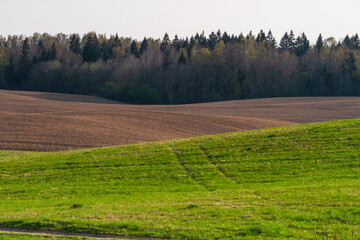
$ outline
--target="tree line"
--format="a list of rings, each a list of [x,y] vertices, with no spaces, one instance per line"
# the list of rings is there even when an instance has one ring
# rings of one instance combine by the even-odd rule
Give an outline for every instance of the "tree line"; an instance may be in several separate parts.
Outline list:
[[[175,104],[252,98],[298,96],[360,96],[360,41],[358,35],[346,36],[341,42],[332,37],[324,39],[321,34],[312,46],[304,33],[296,37],[292,31],[285,33],[278,43],[270,30],[266,34],[262,29],[256,36],[251,32],[246,35],[230,35],[219,30],[207,36],[202,32],[186,38],[180,38],[176,35],[172,40],[167,33],[162,39],[145,38],[140,41],[115,35],[108,36],[91,32],[83,35],[75,34],[59,34],[53,35],[35,33],[30,38],[20,35],[0,36],[0,89],[15,89],[93,95],[134,103],[157,104]]]

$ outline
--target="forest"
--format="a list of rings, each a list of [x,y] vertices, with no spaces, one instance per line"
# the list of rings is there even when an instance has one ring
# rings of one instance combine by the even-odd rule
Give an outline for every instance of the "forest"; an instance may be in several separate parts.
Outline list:
[[[218,30],[207,36],[203,33],[180,39],[176,34],[172,40],[166,32],[162,39],[145,38],[140,41],[116,35],[108,36],[91,32],[81,36],[75,33],[68,35],[60,33],[55,35],[35,33],[27,38],[21,35],[0,36],[0,89],[41,91],[93,95],[126,102],[141,104],[178,104],[239,99],[298,96],[360,96],[360,40],[357,34],[352,36],[346,35],[340,42],[332,37],[324,38],[320,34],[315,44],[311,45],[305,33],[295,36],[293,31],[286,32],[278,43],[270,29],[267,34],[262,30],[255,35],[251,32],[246,35],[232,35]]]

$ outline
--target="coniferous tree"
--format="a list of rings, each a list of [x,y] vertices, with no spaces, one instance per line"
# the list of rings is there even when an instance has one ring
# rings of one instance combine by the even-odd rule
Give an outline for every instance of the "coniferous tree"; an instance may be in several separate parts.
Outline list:
[[[289,50],[292,52],[294,52],[296,47],[296,43],[295,36],[293,32],[293,30],[291,30],[289,36]]]
[[[180,46],[180,41],[177,35],[176,34],[172,44],[174,48],[178,51],[180,51],[181,45]]]
[[[229,35],[228,36],[227,32],[224,32],[222,37],[222,41],[223,40],[225,44],[231,41],[231,39]]]
[[[109,60],[112,54],[112,41],[109,40],[109,41],[104,40],[101,44],[100,48],[101,56],[102,60],[105,62],[107,62],[108,58]]]
[[[81,50],[80,36],[77,34],[73,34],[71,35],[70,36],[70,47],[69,47],[71,51],[78,55],[80,55],[82,53]]]
[[[350,79],[352,85],[353,95],[356,95],[360,93],[360,81],[359,76],[356,75],[356,70],[357,70],[355,57],[354,56],[353,52],[348,52],[346,58],[345,58],[342,66],[342,70],[343,76],[344,76]]]
[[[359,50],[360,48],[360,40],[358,34],[357,34],[353,36],[350,41],[351,41],[351,48],[355,50]]]
[[[168,51],[171,43],[169,36],[166,32],[165,34],[162,41],[160,48],[162,52]]]
[[[145,36],[141,44],[140,49],[140,54],[143,54],[148,48],[148,41],[146,37]]]
[[[51,60],[53,61],[57,59],[57,51],[56,47],[55,42],[54,42],[51,47],[49,55],[50,59]]]
[[[273,35],[271,30],[270,29],[266,37],[265,45],[267,49],[275,49],[277,44],[275,37]]]
[[[284,35],[281,39],[280,42],[279,46],[280,44],[280,49],[283,50],[290,50],[289,36],[287,32],[286,31]]]
[[[250,40],[254,40],[255,38],[253,34],[252,35],[252,31],[251,30],[247,36],[246,35],[246,40],[249,41]]]
[[[23,40],[23,44],[19,61],[19,76],[21,80],[27,80],[29,72],[30,72],[31,63],[29,51],[30,48],[29,47],[28,38],[25,38],[24,42]]]
[[[134,55],[135,57],[139,57],[139,50],[137,44],[135,40],[133,40],[133,41],[130,48],[130,53]]]
[[[305,34],[306,33],[302,33],[302,35],[297,37],[296,43],[295,52],[297,56],[301,56],[305,54],[308,50],[310,46],[310,43]]]
[[[351,41],[349,35],[346,35],[346,36],[343,41],[342,44],[348,48],[351,49],[352,47]]]
[[[117,47],[121,47],[122,45],[121,41],[117,33],[115,34],[117,35],[115,35],[112,47],[114,48]]]
[[[217,42],[217,35],[213,32],[209,35],[208,42],[207,46],[212,50],[214,50],[215,46]]]
[[[186,36],[185,40],[183,40],[181,44],[181,48],[187,49],[189,44],[189,38],[187,37]]]
[[[245,38],[243,34],[244,33],[240,33],[238,37],[237,42],[244,43],[245,42]]]
[[[183,51],[185,50],[181,50],[181,51],[178,62],[180,64],[186,64],[186,58]]]
[[[89,33],[86,37],[86,41],[84,45],[82,53],[84,63],[85,62],[95,62],[101,57],[100,44],[97,37],[96,33],[93,34]]]
[[[222,34],[220,30],[219,28],[216,34],[216,41],[219,42],[222,38]]]
[[[318,52],[323,48],[324,44],[323,39],[321,34],[319,34],[319,35],[316,42],[315,47],[318,51]]]
[[[192,36],[191,36],[187,49],[187,54],[188,58],[191,58],[191,52],[196,43],[196,41],[194,37]]]
[[[11,87],[14,87],[18,84],[16,76],[15,64],[14,61],[13,56],[11,53],[8,60],[8,65],[6,67],[5,73],[5,77],[7,81],[7,85]]]
[[[198,42],[201,46],[205,48],[209,46],[207,46],[207,42],[208,42],[204,32],[203,30],[201,34],[199,37]]]
[[[256,41],[258,43],[263,42],[264,44],[266,40],[266,36],[263,30],[261,29],[257,36]]]

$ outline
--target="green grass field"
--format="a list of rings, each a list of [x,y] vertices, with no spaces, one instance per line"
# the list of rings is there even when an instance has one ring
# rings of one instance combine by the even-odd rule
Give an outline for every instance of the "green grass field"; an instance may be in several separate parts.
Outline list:
[[[6,227],[114,234],[130,237],[189,239],[263,239],[271,238],[314,239],[360,239],[360,120],[346,120],[272,129],[260,130],[151,143],[97,149],[52,153],[0,151],[0,226]]]
[[[37,235],[21,234],[1,234],[0,232],[0,239],[3,240],[82,240],[87,238],[73,237],[62,237],[44,236]]]

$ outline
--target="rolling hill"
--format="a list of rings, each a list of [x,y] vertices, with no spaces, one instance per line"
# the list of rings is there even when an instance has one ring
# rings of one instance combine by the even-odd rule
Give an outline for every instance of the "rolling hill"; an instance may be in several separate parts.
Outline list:
[[[358,187],[360,183],[360,119],[329,122],[241,132],[104,148],[48,153],[13,151],[0,151],[0,227],[5,228],[21,228],[104,234],[110,234],[127,237],[179,239],[263,239],[267,238],[316,239],[356,239],[360,237],[360,208]]]
[[[360,118],[360,97],[302,98],[279,98],[244,100],[184,105],[129,105],[94,97],[51,93],[12,91],[0,90],[0,149],[36,151],[58,151],[85,148],[101,147],[171,139],[240,131],[246,130],[268,128],[341,119]]]

